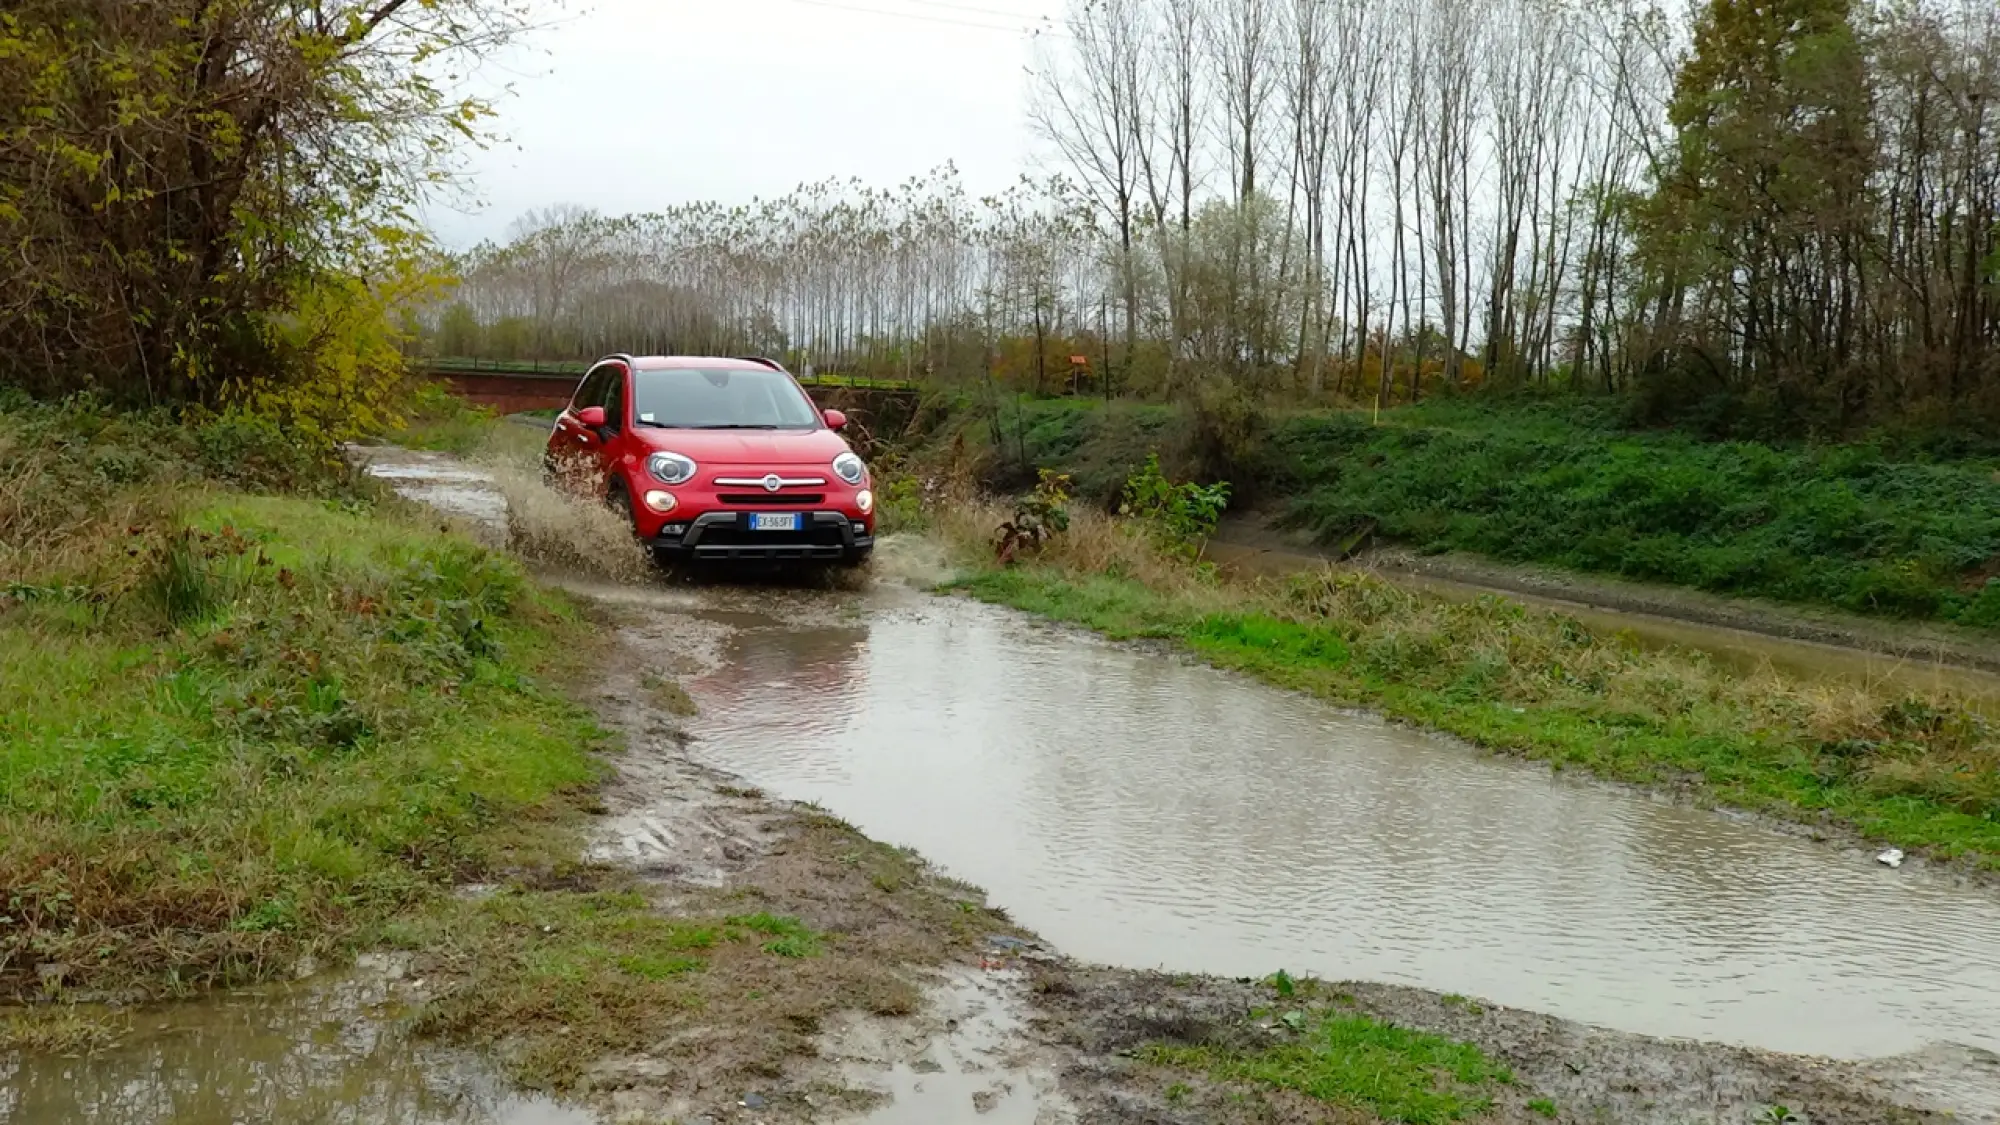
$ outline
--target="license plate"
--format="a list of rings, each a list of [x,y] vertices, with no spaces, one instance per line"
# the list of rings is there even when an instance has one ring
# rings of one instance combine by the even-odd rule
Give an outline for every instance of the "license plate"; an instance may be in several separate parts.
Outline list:
[[[752,513],[751,518],[751,529],[755,531],[795,531],[800,529],[801,516],[790,513]]]

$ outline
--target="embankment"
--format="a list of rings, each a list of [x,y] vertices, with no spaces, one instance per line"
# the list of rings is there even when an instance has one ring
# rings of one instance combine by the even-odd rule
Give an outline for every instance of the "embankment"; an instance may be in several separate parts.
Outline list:
[[[1849,444],[1776,446],[1745,442],[1706,442],[1682,433],[1624,430],[1605,407],[1448,402],[1387,412],[1377,421],[1363,412],[1304,412],[1230,421],[1220,434],[1177,407],[1077,400],[1005,401],[995,407],[932,411],[929,449],[970,448],[987,479],[1006,486],[1024,479],[1020,464],[1070,472],[1084,497],[1109,505],[1127,477],[1158,449],[1171,473],[1230,478],[1239,496],[1322,546],[1388,545],[1422,556],[1447,552],[1903,621],[1958,626],[1963,644],[1986,646],[2000,627],[2000,463],[1986,451],[1934,448],[1886,439]]]

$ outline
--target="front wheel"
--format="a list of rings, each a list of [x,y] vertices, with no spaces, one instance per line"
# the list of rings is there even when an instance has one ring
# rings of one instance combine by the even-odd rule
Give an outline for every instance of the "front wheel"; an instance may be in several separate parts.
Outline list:
[[[629,493],[624,487],[613,485],[607,496],[607,505],[622,521],[636,540],[642,538],[636,521],[636,513]]]

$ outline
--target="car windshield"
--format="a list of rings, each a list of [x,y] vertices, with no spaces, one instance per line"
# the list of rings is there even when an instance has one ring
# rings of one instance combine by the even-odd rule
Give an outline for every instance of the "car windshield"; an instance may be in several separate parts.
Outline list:
[[[637,371],[633,376],[634,416],[640,425],[671,428],[712,429],[812,429],[821,423],[814,406],[784,373],[766,369],[716,369],[678,368]]]

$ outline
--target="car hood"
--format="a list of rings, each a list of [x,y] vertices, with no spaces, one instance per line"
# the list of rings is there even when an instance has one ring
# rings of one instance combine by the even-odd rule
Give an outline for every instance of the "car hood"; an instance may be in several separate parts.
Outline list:
[[[764,466],[829,465],[834,458],[849,449],[845,441],[832,430],[761,431],[683,430],[642,428],[635,431],[641,442],[653,451],[673,451],[705,465]]]

